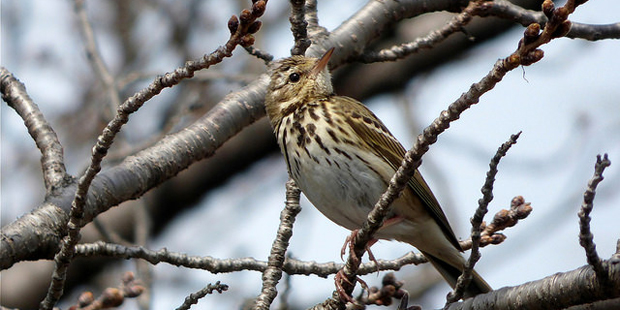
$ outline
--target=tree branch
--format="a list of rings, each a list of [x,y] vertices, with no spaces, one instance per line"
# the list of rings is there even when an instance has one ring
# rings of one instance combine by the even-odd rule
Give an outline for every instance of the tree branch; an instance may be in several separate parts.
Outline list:
[[[367,52],[359,56],[359,60],[364,63],[391,61],[395,61],[404,58],[409,55],[418,52],[423,49],[430,49],[447,39],[451,35],[458,32],[463,31],[463,27],[467,25],[477,13],[481,5],[481,1],[471,1],[463,11],[455,16],[445,25],[440,29],[432,31],[426,36],[418,38],[412,42],[406,43],[376,52]]]
[[[584,248],[589,265],[593,268],[599,280],[604,284],[608,283],[606,268],[597,253],[595,244],[593,240],[594,237],[590,229],[590,214],[593,208],[593,202],[596,192],[596,188],[603,179],[603,172],[611,164],[606,153],[602,160],[599,154],[595,166],[595,172],[593,178],[588,182],[588,186],[584,194],[583,202],[580,210],[578,213],[580,227],[579,240],[580,245]]]
[[[311,42],[308,36],[307,30],[308,24],[305,19],[305,0],[290,0],[291,6],[291,15],[289,20],[291,24],[291,31],[294,37],[295,41],[294,47],[291,50],[291,55],[304,55],[306,50],[310,46]]]
[[[14,109],[23,120],[28,131],[41,153],[41,162],[44,182],[46,189],[46,196],[56,195],[56,191],[63,188],[74,182],[73,178],[67,174],[64,162],[63,148],[55,132],[44,116],[28,94],[24,85],[17,79],[5,67],[0,67],[1,83],[0,91],[2,94],[2,98],[10,107]]]
[[[446,310],[475,309],[484,309],[488,310],[497,309],[564,309],[571,306],[595,302],[602,300],[607,300],[620,297],[620,264],[610,264],[610,268],[606,272],[612,286],[608,288],[602,286],[591,266],[584,266],[568,272],[558,273],[536,281],[528,282],[519,286],[502,288],[486,294],[478,295],[465,301],[451,304]]]
[[[156,251],[137,246],[126,246],[98,241],[94,243],[76,245],[76,256],[87,257],[101,257],[131,259],[142,259],[154,265],[161,263],[166,263],[180,267],[206,270],[213,273],[226,273],[244,270],[263,272],[268,269],[268,262],[257,260],[253,258],[219,259],[211,257],[193,256],[176,252],[171,252],[164,248]],[[287,258],[282,267],[283,271],[291,275],[314,275],[325,278],[341,269],[344,265],[332,262],[324,263],[308,262]],[[381,270],[398,270],[406,265],[427,263],[427,261],[422,255],[411,252],[401,257],[393,260],[377,260],[378,266],[374,261],[360,265],[358,275],[369,274]]]
[[[542,25],[546,24],[548,20],[544,13],[539,11],[534,11],[525,9],[506,0],[487,1],[481,11],[480,16],[493,16],[513,21],[527,27],[530,23],[537,23]],[[595,25],[596,24],[588,24],[572,22],[572,26],[566,37],[574,39],[583,39],[593,41],[608,39],[620,39],[620,23]]]
[[[97,45],[91,24],[88,20],[87,14],[85,8],[84,0],[74,0],[74,8],[79,21],[81,34],[84,42],[88,61],[97,77],[102,83],[108,94],[110,101],[110,110],[113,114],[121,103],[115,79],[109,71],[102,58]]]
[[[220,284],[220,281],[218,281],[214,284],[209,284],[205,287],[195,293],[191,294],[185,299],[183,304],[175,310],[186,310],[190,309],[191,305],[196,304],[200,298],[201,298],[216,291],[221,294],[223,292],[228,290],[228,285],[224,284]]]
[[[505,156],[512,145],[516,144],[521,132],[511,136],[509,140],[500,146],[490,163],[485,182],[481,190],[483,197],[478,201],[479,205],[471,221],[472,226],[471,233],[472,246],[470,256],[464,267],[463,274],[458,278],[454,290],[447,297],[446,307],[450,304],[457,301],[462,298],[466,288],[468,287],[472,279],[472,275],[475,264],[480,259],[481,255],[479,249],[481,237],[481,233],[483,230],[482,225],[484,217],[488,211],[488,206],[493,198],[493,187],[496,174],[497,176],[499,161]]]
[[[299,203],[301,191],[296,185],[294,180],[290,179],[286,184],[286,200],[285,207],[280,216],[280,223],[276,238],[273,243],[268,261],[267,269],[263,273],[263,285],[261,293],[256,299],[254,309],[260,309],[269,310],[271,304],[277,295],[276,286],[282,276],[282,270],[286,256],[286,251],[289,245],[289,241],[292,235],[293,224],[296,216],[301,210]]]

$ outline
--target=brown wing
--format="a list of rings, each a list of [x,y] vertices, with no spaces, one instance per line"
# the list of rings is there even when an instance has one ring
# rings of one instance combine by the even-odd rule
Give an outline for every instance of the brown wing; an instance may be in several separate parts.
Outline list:
[[[365,138],[364,140],[378,155],[385,159],[392,168],[396,170],[400,167],[406,151],[399,141],[394,137],[380,120],[367,108],[356,100],[348,97],[339,97],[339,103],[343,102],[341,107],[348,116],[346,120],[349,125],[358,135]],[[416,170],[414,176],[409,180],[408,184],[410,188],[419,198],[429,213],[436,221],[446,236],[457,249],[462,250],[454,233],[451,228],[445,215],[434,195],[420,173]]]

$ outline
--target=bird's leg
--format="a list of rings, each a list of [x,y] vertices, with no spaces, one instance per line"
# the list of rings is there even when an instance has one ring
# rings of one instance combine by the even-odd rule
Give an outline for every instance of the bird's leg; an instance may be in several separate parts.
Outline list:
[[[359,230],[358,229],[354,230],[353,230],[351,234],[347,237],[341,249],[341,258],[344,262],[344,256],[346,252],[347,244],[349,247],[350,256],[351,254],[355,260],[359,260],[359,259],[356,255],[354,249],[354,242]],[[375,244],[378,240],[373,238],[367,244],[365,248],[369,255],[370,260],[374,262],[378,265],[378,264],[373,254],[370,249],[371,246]]]
[[[349,250],[351,255],[353,255],[355,259],[360,259],[356,257],[355,258],[355,254],[353,250],[354,244],[354,239],[357,236],[359,229],[357,229],[352,231],[352,232],[346,239],[341,249],[341,258],[344,262],[344,253],[345,255],[347,245],[349,245]],[[370,248],[374,244],[379,240],[372,238],[366,246],[366,250],[369,256],[369,259],[375,263],[377,267],[377,271],[379,271],[379,265]],[[404,220],[404,218],[396,215],[387,219],[386,219],[380,229],[396,224]]]
[[[352,286],[353,285],[344,274],[342,269],[340,269],[336,274],[334,279],[335,281],[336,290],[343,301],[354,303],[355,302],[353,298],[348,294],[346,292],[342,286],[343,281],[347,283]]]
[[[404,220],[404,217],[397,215],[395,215],[387,219],[383,222],[383,224],[379,230],[390,226],[398,223]]]
[[[354,285],[344,274],[343,270],[341,268],[336,274],[334,279],[335,281],[336,290],[342,300],[348,302],[355,303],[355,300],[350,295],[346,293],[345,289],[342,287],[342,283],[345,282],[352,286]],[[356,282],[359,282],[363,289],[365,289],[368,293],[369,289],[367,283],[360,278],[356,276],[355,279]]]

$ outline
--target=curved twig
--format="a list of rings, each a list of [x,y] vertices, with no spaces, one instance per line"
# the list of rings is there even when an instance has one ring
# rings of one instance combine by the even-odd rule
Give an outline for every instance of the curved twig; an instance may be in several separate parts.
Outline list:
[[[463,274],[457,280],[456,286],[452,292],[448,294],[446,304],[444,308],[450,304],[457,301],[462,298],[466,288],[468,287],[472,279],[472,273],[476,262],[480,259],[481,255],[479,250],[481,237],[483,219],[488,211],[488,206],[493,198],[493,187],[496,174],[497,176],[499,161],[505,156],[512,145],[516,144],[521,132],[511,136],[510,139],[501,145],[492,159],[489,165],[489,170],[486,177],[485,182],[481,190],[483,197],[478,201],[479,205],[474,215],[471,220],[472,227],[471,232],[471,236],[472,244],[470,256],[464,267]]]
[[[110,101],[110,114],[114,113],[121,103],[119,93],[115,79],[106,66],[98,49],[93,30],[88,18],[85,8],[84,0],[74,0],[74,8],[80,24],[80,30],[84,43],[88,61],[99,80],[101,81],[108,94]]]
[[[2,99],[12,108],[14,109],[23,120],[26,127],[30,135],[34,140],[37,147],[41,152],[41,162],[43,173],[43,177],[47,196],[54,194],[56,190],[64,187],[73,182],[72,177],[67,174],[64,162],[63,148],[55,132],[37,106],[30,97],[26,91],[25,86],[17,79],[5,67],[0,67]]]
[[[479,16],[493,16],[513,21],[518,23],[524,26],[528,26],[532,23],[538,23],[542,25],[546,24],[548,20],[544,13],[539,11],[528,10],[510,2],[505,0],[486,1]],[[570,30],[565,36],[573,39],[583,39],[593,41],[608,39],[620,39],[620,23],[606,24],[588,24],[573,22]]]
[[[583,196],[583,202],[579,212],[578,213],[580,227],[579,240],[580,245],[585,249],[588,264],[592,266],[599,280],[604,284],[608,284],[609,280],[607,274],[606,269],[596,250],[596,246],[594,242],[594,237],[590,229],[590,214],[593,208],[593,203],[598,185],[603,179],[603,173],[606,168],[611,165],[611,161],[608,159],[608,155],[605,153],[602,159],[600,155],[597,156],[597,161],[595,165],[595,172],[593,178],[588,182],[588,186]]]
[[[219,259],[206,256],[193,256],[176,252],[171,252],[164,248],[157,251],[138,246],[127,246],[99,241],[94,243],[78,244],[76,248],[76,256],[85,257],[100,257],[130,259],[142,259],[154,265],[161,263],[165,263],[181,267],[205,270],[214,273],[226,273],[244,270],[263,272],[268,269],[268,262],[257,260],[253,258]],[[286,258],[282,267],[283,271],[290,275],[313,275],[325,278],[338,272],[344,265],[332,262],[322,263],[302,261]],[[369,274],[381,270],[398,270],[404,266],[412,264],[416,265],[428,262],[421,254],[411,252],[393,260],[377,260],[378,266],[373,262],[365,263],[360,266],[359,274]]]
[[[228,290],[228,285],[220,283],[218,280],[215,284],[209,284],[205,287],[195,293],[193,293],[186,297],[183,303],[180,307],[176,308],[176,310],[185,310],[190,309],[191,305],[196,304],[200,298],[201,298],[216,291],[221,294],[223,292]]]

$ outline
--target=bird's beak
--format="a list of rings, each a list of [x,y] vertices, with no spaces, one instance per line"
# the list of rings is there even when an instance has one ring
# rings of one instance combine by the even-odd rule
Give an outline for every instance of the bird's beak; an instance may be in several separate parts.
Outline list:
[[[322,72],[327,65],[331,56],[334,51],[335,48],[332,47],[323,55],[315,65],[311,71],[311,75],[316,76],[321,72]]]

